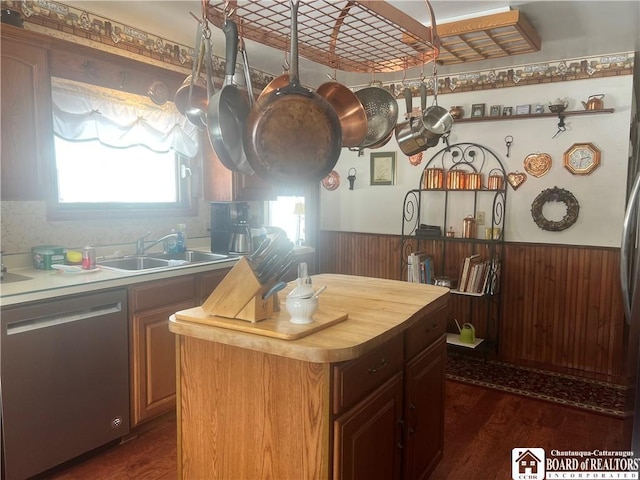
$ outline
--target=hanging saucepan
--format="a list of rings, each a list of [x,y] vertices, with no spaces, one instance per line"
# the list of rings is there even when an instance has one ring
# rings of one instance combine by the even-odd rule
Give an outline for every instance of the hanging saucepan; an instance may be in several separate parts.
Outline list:
[[[421,119],[412,116],[412,93],[410,88],[405,88],[404,93],[406,104],[408,120],[395,126],[395,136],[401,150],[405,155],[410,156],[414,155],[422,151],[426,150],[427,146],[423,133],[423,125]]]
[[[425,110],[422,117],[422,122],[425,141],[428,147],[433,147],[437,145],[442,136],[449,133],[453,124],[453,119],[450,113],[444,108],[437,105],[432,105]]]
[[[233,83],[237,56],[238,42],[238,33],[236,23],[226,18],[222,28],[226,38],[225,57],[225,78],[222,88],[209,99],[207,118],[207,123],[209,138],[213,149],[223,165],[230,170],[242,172],[245,158],[242,142],[242,134],[249,110],[249,106],[247,100],[238,88]]]
[[[367,120],[367,133],[365,137],[358,147],[361,150],[365,148],[372,148],[372,146],[378,144],[392,134],[396,125],[398,117],[398,105],[396,100],[388,91],[383,88],[374,86],[369,86],[354,93],[362,104],[364,108]]]
[[[338,115],[328,101],[316,93],[302,87],[299,82],[297,17],[298,0],[289,0],[291,12],[291,42],[290,81],[288,85],[270,93],[258,100],[249,113],[243,140],[248,160],[255,171],[261,178],[276,183],[284,183],[320,181],[333,169],[340,155],[342,144],[342,133]]]
[[[187,117],[190,122],[202,130],[206,130],[206,114],[208,107],[208,100],[206,82],[201,76],[197,76],[192,83],[193,76],[189,75],[178,89],[174,98],[174,102],[178,111]],[[191,94],[188,93],[191,89]]]
[[[435,64],[434,67],[434,104],[426,109],[426,85],[422,82],[421,89],[421,97],[422,109],[421,128],[425,142],[428,147],[435,147],[443,136],[448,135],[452,127],[454,121],[452,116],[445,108],[441,107],[437,104],[437,98],[438,82]]]
[[[431,148],[437,146],[441,137],[441,135],[433,133],[426,129],[423,121],[420,121],[422,135],[423,135],[427,148]],[[422,120],[427,109],[426,105],[427,97],[427,89],[426,84],[422,81],[420,88]]]
[[[177,109],[181,114],[186,116],[189,121],[202,130],[206,130],[206,114],[208,106],[209,95],[207,93],[207,88],[206,81],[201,77],[200,72],[204,55],[204,46],[202,40],[202,25],[199,24],[197,30],[195,52],[191,75],[187,76],[180,87],[177,90],[174,99],[174,103]]]
[[[355,147],[361,144],[367,133],[367,118],[364,107],[358,98],[350,89],[334,80],[322,84],[317,88],[316,92],[327,100],[335,110],[339,117],[342,130],[342,146],[347,147]]]

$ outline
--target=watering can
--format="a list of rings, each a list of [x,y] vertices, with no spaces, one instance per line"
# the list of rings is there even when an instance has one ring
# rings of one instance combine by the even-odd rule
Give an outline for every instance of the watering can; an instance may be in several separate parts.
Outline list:
[[[473,344],[475,341],[475,327],[469,323],[464,323],[460,331],[460,342],[465,343]]]

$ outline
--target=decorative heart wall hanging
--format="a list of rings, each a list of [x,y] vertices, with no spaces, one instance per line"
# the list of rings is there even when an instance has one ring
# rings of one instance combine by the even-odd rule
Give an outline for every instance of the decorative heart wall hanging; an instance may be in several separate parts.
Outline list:
[[[552,159],[550,155],[546,153],[536,153],[534,154],[529,154],[524,160],[524,167],[526,172],[536,177],[540,177],[546,174],[550,170],[552,163]]]
[[[507,180],[514,190],[514,191],[518,189],[527,179],[527,175],[524,173],[516,171],[517,172],[511,172],[507,174]]]

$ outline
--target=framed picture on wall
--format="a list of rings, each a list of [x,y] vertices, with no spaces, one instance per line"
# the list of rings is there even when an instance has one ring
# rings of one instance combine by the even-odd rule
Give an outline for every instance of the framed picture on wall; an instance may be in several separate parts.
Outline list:
[[[503,110],[502,115],[505,116],[511,116],[513,111],[512,107],[504,107]]]
[[[485,105],[484,103],[482,104],[473,104],[472,107],[472,111],[471,116],[474,117],[483,117],[485,114]]]
[[[518,105],[516,108],[516,115],[526,115],[530,114],[531,110],[531,105]]]
[[[379,153],[370,153],[370,185],[395,185],[396,167],[396,152],[381,152]]]
[[[498,105],[494,105],[490,107],[490,116],[494,117],[495,116],[500,116],[500,111],[501,107]]]

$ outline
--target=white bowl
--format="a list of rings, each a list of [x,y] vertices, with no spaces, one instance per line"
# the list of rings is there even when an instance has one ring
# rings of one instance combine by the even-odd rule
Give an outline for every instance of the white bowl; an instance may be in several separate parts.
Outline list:
[[[318,299],[313,297],[309,298],[297,298],[288,296],[286,300],[286,308],[291,317],[290,322],[297,324],[308,324],[313,322],[312,318],[318,307]]]

